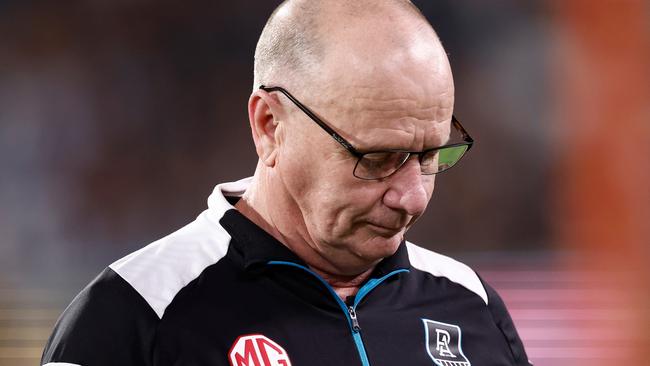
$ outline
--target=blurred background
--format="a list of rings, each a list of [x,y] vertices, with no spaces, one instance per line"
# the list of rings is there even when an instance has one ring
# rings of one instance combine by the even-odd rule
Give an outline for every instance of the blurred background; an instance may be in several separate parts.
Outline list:
[[[478,143],[459,167],[439,177],[428,212],[410,233],[409,240],[468,262],[500,291],[512,314],[532,360],[537,366],[647,364],[650,346],[650,248],[650,3],[641,0],[497,1],[415,0],[437,30],[448,52],[456,81],[456,114]],[[0,0],[0,365],[37,365],[43,346],[58,315],[86,283],[111,262],[191,222],[206,206],[206,199],[215,184],[252,175],[257,160],[248,128],[246,105],[252,86],[252,54],[265,20],[280,1],[211,1],[171,2],[144,0],[30,1]]]

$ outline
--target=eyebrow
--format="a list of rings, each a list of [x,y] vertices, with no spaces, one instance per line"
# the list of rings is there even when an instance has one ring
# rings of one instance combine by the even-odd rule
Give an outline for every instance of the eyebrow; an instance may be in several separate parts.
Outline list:
[[[367,145],[370,139],[366,139],[365,141],[354,139],[353,143],[358,152],[362,154],[366,153],[377,152],[401,151],[406,152],[419,152],[426,151],[445,146],[451,142],[451,130],[450,134],[443,139],[438,143],[434,145],[425,145],[425,148],[422,150],[416,151],[398,146],[398,143],[394,143],[383,141],[379,141],[377,145],[367,148],[363,145]],[[460,138],[458,142],[461,142]],[[451,128],[453,129],[453,125]]]

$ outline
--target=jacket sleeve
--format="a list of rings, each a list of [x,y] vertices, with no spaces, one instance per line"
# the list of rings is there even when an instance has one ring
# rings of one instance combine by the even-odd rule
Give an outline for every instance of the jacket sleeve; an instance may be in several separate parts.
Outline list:
[[[74,299],[59,319],[45,347],[40,365],[57,364],[88,366],[118,365],[123,366],[145,366],[150,365],[155,332],[159,319],[157,315],[140,295],[123,279],[111,269],[107,268]]]
[[[488,308],[497,327],[498,327],[505,338],[510,348],[516,366],[528,366],[532,365],[525,351],[523,343],[518,334],[514,324],[505,304],[499,294],[489,285],[483,279],[482,278],[481,280],[488,296]]]

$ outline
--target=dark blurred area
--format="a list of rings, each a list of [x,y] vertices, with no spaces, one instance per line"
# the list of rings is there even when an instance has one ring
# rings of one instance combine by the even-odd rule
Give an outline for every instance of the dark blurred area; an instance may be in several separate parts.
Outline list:
[[[236,179],[250,174],[255,164],[254,149],[250,148],[246,114],[247,97],[252,85],[252,54],[257,36],[273,4],[262,6],[251,1],[234,4],[204,1],[186,5],[145,1],[112,2],[60,2],[16,3],[5,6],[1,19],[0,42],[2,48],[1,103],[3,173],[2,186],[2,206],[8,217],[2,220],[3,237],[8,238],[14,259],[38,269],[44,264],[32,255],[34,249],[49,251],[55,259],[60,253],[97,264],[130,251],[192,220],[205,206],[205,199],[215,184],[226,179]]]
[[[4,1],[0,1],[0,295],[0,323],[17,332],[8,308],[30,304],[37,310],[20,325],[40,329],[23,333],[32,342],[18,349],[10,331],[0,332],[0,362],[15,365],[39,352],[53,317],[85,283],[111,262],[187,224],[206,207],[206,198],[216,184],[252,175],[257,159],[248,127],[246,104],[251,91],[254,47],[266,20],[279,1],[202,1],[180,2],[136,0],[126,1]],[[571,27],[571,11],[558,2],[501,0],[495,2],[414,0],[434,26],[448,51],[456,83],[456,114],[477,142],[463,164],[439,177],[428,211],[407,238],[428,248],[463,258],[489,269],[497,281],[508,264],[544,271],[545,264],[561,257],[564,264],[589,245],[566,245],[566,239],[580,241],[579,236],[566,234],[567,225],[560,225],[566,197],[561,194],[571,166],[562,165],[577,125],[591,127],[592,120],[562,118],[572,102],[558,101],[567,89],[565,74],[597,78],[602,71],[577,63],[584,45]],[[605,2],[598,8],[623,24],[635,14],[618,12],[619,3]],[[635,39],[648,47],[648,5],[633,0],[620,2],[634,9],[645,9],[646,31]],[[630,196],[617,202],[648,199],[642,184],[629,189]],[[635,137],[647,132],[647,100],[641,119],[633,124]],[[647,223],[648,211],[638,204],[633,217]],[[588,171],[578,186],[578,190],[590,185]],[[572,8],[580,10],[592,3],[578,0]],[[648,171],[647,156],[639,160],[641,171]],[[586,111],[606,98],[579,106]],[[650,84],[647,71],[637,78]],[[643,157],[646,150],[634,150],[631,155]],[[648,50],[639,50],[638,56],[646,60]],[[586,229],[596,224],[584,221]],[[546,354],[543,347],[535,355]]]

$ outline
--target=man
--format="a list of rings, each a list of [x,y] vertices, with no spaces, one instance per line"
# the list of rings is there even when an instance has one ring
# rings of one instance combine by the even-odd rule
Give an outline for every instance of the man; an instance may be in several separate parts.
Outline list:
[[[253,178],[217,186],[209,199],[209,208],[188,226],[110,265],[65,311],[43,353],[43,365],[229,365],[233,366],[420,365],[529,365],[522,345],[500,297],[467,266],[404,241],[404,234],[425,209],[433,191],[435,175],[453,166],[471,146],[472,140],[452,114],[454,101],[453,81],[446,54],[432,28],[409,1],[290,1],[283,3],[270,18],[260,38],[255,55],[255,85],[248,104],[249,120],[259,162]]]

